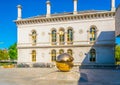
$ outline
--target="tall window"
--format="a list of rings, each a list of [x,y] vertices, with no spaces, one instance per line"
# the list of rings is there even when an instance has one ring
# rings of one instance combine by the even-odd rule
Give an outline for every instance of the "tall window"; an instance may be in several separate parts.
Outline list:
[[[36,43],[36,38],[37,34],[35,30],[33,30],[32,33],[31,38],[32,36],[32,44],[35,45]]]
[[[95,49],[91,49],[90,52],[90,62],[95,62],[96,60],[96,53]]]
[[[32,52],[32,62],[36,62],[36,51],[34,49]]]
[[[61,48],[59,51],[59,54],[63,54],[64,52],[63,48],[62,50]]]
[[[90,40],[91,42],[96,40],[96,28],[92,27],[90,29]]]
[[[69,49],[68,48],[67,53],[72,56],[73,54],[71,49]]]
[[[52,50],[51,53],[51,61],[56,61],[56,50]]]
[[[52,35],[52,40],[51,40],[53,45],[55,45],[57,40],[57,37],[56,30],[52,30],[51,37]]]
[[[68,44],[72,44],[73,38],[73,30],[72,29],[68,29],[67,32],[67,42]]]
[[[64,29],[60,29],[59,32],[59,41],[60,45],[63,45],[65,40],[65,38]]]

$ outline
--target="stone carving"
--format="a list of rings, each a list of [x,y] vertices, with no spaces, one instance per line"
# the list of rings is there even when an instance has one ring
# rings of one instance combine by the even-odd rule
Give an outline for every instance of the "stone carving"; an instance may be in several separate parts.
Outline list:
[[[82,28],[81,30],[80,28],[79,33],[82,34],[83,32]]]
[[[82,57],[83,55],[82,51],[81,53],[80,51],[79,56]]]
[[[45,32],[42,32],[41,35],[44,36],[45,34]]]

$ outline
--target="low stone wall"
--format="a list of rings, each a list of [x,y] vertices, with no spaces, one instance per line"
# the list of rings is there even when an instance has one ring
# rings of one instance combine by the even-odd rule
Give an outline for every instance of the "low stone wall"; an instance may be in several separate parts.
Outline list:
[[[50,63],[20,63],[16,65],[18,66],[16,67],[21,68],[27,68],[32,67],[39,68],[37,67],[44,68],[50,68],[56,66],[54,64]]]

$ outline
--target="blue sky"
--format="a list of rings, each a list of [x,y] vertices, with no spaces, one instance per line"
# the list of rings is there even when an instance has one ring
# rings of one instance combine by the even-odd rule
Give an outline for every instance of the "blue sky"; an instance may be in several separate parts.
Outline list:
[[[12,21],[17,19],[17,9],[16,7],[18,4],[22,5],[23,9],[22,15],[24,15],[21,17],[25,18],[38,15],[45,15],[46,13],[46,0],[0,0],[0,48],[7,48],[14,43],[17,42],[17,28],[14,22]],[[110,1],[112,0],[78,0],[78,11],[89,10],[110,10],[110,5],[111,5]],[[52,11],[53,15],[55,13],[68,12],[72,12],[73,10],[73,0],[50,0],[52,5]],[[120,4],[120,0],[116,0],[116,7]],[[120,37],[118,40],[117,38],[117,43],[120,42]]]

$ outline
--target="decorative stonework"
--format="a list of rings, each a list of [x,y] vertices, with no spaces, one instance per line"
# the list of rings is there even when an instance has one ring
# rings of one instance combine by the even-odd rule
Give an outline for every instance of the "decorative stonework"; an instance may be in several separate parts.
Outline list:
[[[45,32],[42,32],[41,35],[44,36],[45,34]]]
[[[79,55],[81,58],[83,56],[83,52],[80,52]]]
[[[46,23],[52,23],[57,22],[68,21],[72,21],[77,20],[75,21],[79,20],[83,20],[96,19],[105,18],[110,17],[108,18],[113,17],[115,16],[115,12],[107,11],[104,12],[92,12],[88,13],[90,12],[86,13],[82,13],[82,12],[76,15],[71,14],[61,15],[55,16],[57,15],[53,15],[49,18],[46,18],[44,15],[43,17],[41,16],[29,18],[20,20],[17,20],[15,21],[17,25],[24,25],[31,24]]]
[[[79,33],[82,34],[83,32],[82,28],[81,30],[80,28]]]

